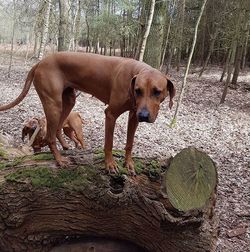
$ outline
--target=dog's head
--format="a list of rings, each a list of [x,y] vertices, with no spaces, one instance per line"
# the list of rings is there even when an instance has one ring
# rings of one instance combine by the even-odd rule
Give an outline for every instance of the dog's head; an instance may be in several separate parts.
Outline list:
[[[147,122],[152,123],[156,120],[160,106],[160,103],[169,95],[170,100],[169,103],[169,107],[171,108],[173,104],[173,98],[175,95],[175,89],[173,84],[167,77],[156,70],[146,70],[141,72],[132,78],[131,85],[131,94],[135,104],[137,117],[139,122]]]
[[[25,124],[22,130],[22,140],[23,142],[25,138],[28,134],[29,138],[32,136],[36,129],[39,124],[39,119],[37,118],[33,118],[26,123]]]

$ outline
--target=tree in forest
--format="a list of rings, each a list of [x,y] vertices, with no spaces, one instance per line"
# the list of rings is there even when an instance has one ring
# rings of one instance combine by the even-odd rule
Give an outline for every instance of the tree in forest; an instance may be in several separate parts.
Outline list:
[[[40,46],[38,54],[38,59],[41,60],[43,56],[45,49],[47,41],[49,28],[49,21],[51,9],[51,0],[47,0],[45,4],[45,9],[43,25],[43,31],[42,33]]]
[[[164,65],[165,61],[166,54],[169,42],[170,33],[172,26],[173,16],[175,11],[176,1],[178,0],[172,0],[174,1],[170,3],[169,8],[166,9],[169,14],[169,18],[167,27],[167,31],[165,28],[165,35],[163,41],[163,48],[161,56],[161,61],[160,70],[162,70]]]
[[[163,1],[159,2],[156,2],[155,4],[153,17],[152,22],[145,49],[144,60],[145,62],[155,68],[159,69],[161,64],[161,59],[163,47],[164,29],[164,24],[166,21],[166,3]]]
[[[230,40],[231,42],[230,47],[228,51],[228,55],[226,63],[222,74],[221,81],[222,81],[225,73],[227,72],[227,76],[223,91],[220,102],[221,104],[225,102],[225,100],[228,90],[229,84],[230,86],[231,81],[234,86],[235,89],[236,87],[237,80],[240,70],[240,68],[243,55],[243,45],[242,41],[244,41],[244,37],[246,33],[247,32],[243,29],[248,26],[249,22],[248,20],[249,16],[248,10],[247,12],[248,7],[250,11],[250,4],[248,5],[244,5],[245,1],[243,0],[242,0],[237,2],[237,7],[236,12],[235,12],[231,21],[234,28],[230,33]],[[231,79],[233,73],[233,76],[232,81]],[[243,12],[242,9],[242,5],[243,7]]]
[[[151,1],[149,0],[149,3],[151,3],[150,8],[149,14],[148,16],[148,20],[146,25],[145,32],[143,35],[142,42],[139,55],[139,61],[143,61],[145,50],[147,42],[147,41],[150,31],[153,19],[155,8],[155,0],[151,0]]]
[[[191,51],[189,56],[188,61],[186,68],[182,85],[179,97],[178,99],[176,108],[174,116],[171,123],[171,126],[175,125],[179,111],[179,108],[181,104],[184,93],[186,86],[186,82],[190,66],[196,43],[197,37],[198,29],[203,12],[206,4],[207,0],[203,0],[203,1],[200,12],[198,18],[196,22],[196,26],[195,27],[193,41]]]
[[[58,36],[58,51],[64,51],[68,50],[70,40],[69,35],[70,34],[69,29],[69,12],[70,8],[68,0],[59,0],[59,17]]]
[[[13,55],[14,45],[15,34],[16,24],[16,0],[13,0],[13,23],[12,30],[11,45],[10,59],[8,71],[8,77],[10,77],[11,70],[12,66]]]

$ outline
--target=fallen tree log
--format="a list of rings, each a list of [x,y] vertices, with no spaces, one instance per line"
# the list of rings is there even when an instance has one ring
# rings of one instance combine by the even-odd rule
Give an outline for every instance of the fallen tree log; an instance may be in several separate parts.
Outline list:
[[[177,154],[174,158],[162,161],[135,158],[137,177],[130,177],[126,175],[126,170],[122,168],[123,153],[114,153],[119,165],[120,173],[116,175],[110,175],[105,172],[102,152],[91,153],[83,152],[66,152],[73,162],[72,166],[66,169],[60,169],[56,168],[53,157],[47,153],[20,158],[12,162],[0,162],[0,251],[71,251],[74,247],[79,249],[73,251],[148,251],[152,252],[181,251],[215,251],[217,235],[217,220],[213,213],[215,202],[217,178],[216,169],[211,159],[204,153],[192,148],[188,148]]]

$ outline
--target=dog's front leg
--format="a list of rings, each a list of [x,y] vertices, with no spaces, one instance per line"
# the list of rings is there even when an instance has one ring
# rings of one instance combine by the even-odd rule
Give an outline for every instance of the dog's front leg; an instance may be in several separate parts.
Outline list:
[[[134,163],[132,157],[132,151],[134,139],[136,129],[137,129],[138,124],[138,120],[136,114],[136,112],[132,111],[130,111],[129,114],[128,122],[127,135],[127,141],[125,149],[126,150],[125,157],[125,165],[131,175],[136,175],[134,168]]]
[[[105,109],[105,144],[104,148],[105,156],[105,164],[106,168],[110,173],[114,173],[118,172],[117,164],[114,159],[112,154],[113,142],[113,138],[115,123],[118,116],[114,115],[111,111],[109,107]]]

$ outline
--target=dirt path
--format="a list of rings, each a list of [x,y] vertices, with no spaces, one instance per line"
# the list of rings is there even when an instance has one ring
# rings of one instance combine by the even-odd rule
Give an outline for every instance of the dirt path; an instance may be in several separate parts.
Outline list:
[[[217,164],[219,176],[218,195],[216,211],[220,219],[220,230],[217,251],[250,251],[250,121],[250,92],[243,88],[247,82],[250,87],[250,74],[243,73],[239,83],[241,87],[236,90],[229,90],[225,105],[218,105],[223,87],[218,81],[221,68],[212,68],[199,79],[197,74],[191,74],[188,79],[188,86],[181,109],[176,127],[172,129],[168,127],[176,106],[169,112],[168,101],[163,102],[157,121],[153,124],[142,123],[138,128],[135,139],[134,152],[140,156],[151,156],[164,157],[169,156],[188,146],[194,146],[207,152]],[[94,98],[86,94],[82,94],[77,100],[75,110],[80,112],[86,122],[84,129],[87,147],[95,149],[103,146],[104,140],[104,105]],[[0,131],[10,134],[17,145],[21,145],[21,132],[24,121],[33,116],[43,115],[41,105],[33,87],[29,94],[21,104],[10,110],[0,114]],[[0,55],[0,104],[14,99],[22,89],[27,72],[30,66],[24,67],[21,59],[16,59],[11,78],[7,79],[7,59]],[[127,113],[119,117],[115,132],[114,147],[121,149],[125,147],[126,133]],[[179,90],[181,83],[182,73],[173,72],[171,78]],[[228,231],[246,226],[242,235],[229,238]]]

